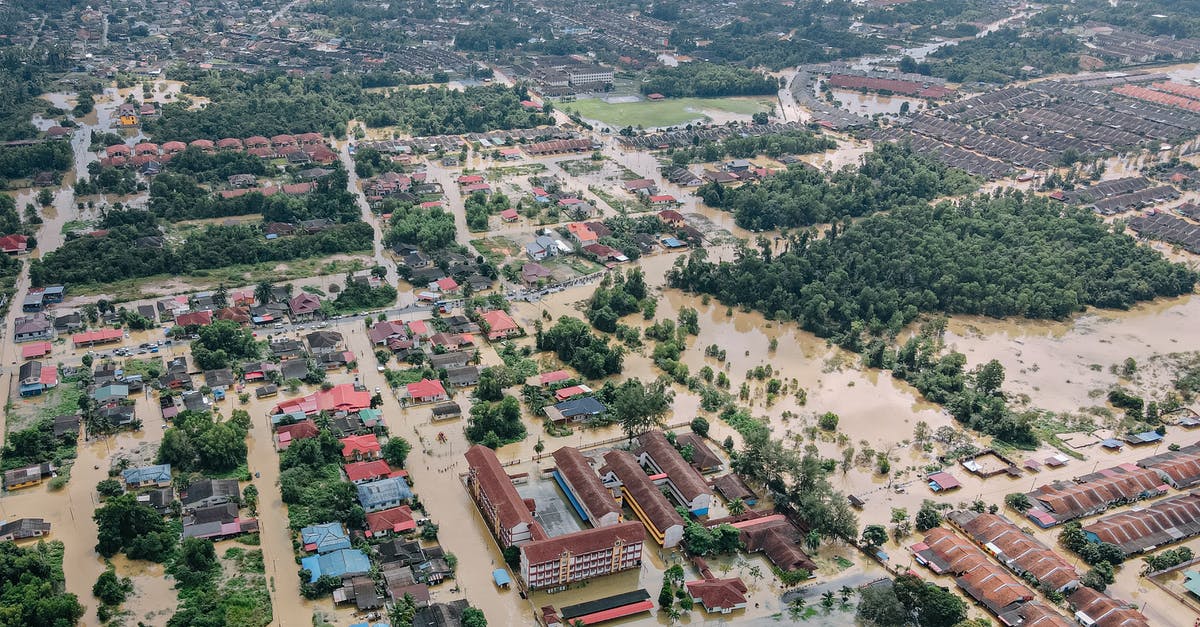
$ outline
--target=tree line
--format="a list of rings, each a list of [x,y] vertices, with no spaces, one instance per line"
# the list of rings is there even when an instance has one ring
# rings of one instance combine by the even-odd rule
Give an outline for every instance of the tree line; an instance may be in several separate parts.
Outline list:
[[[165,105],[160,119],[146,121],[145,129],[157,141],[207,139],[316,132],[335,137],[344,136],[347,123],[354,118],[371,128],[397,126],[414,135],[458,134],[553,124],[553,118],[538,111],[527,111],[520,103],[529,97],[525,88],[499,85],[473,86],[460,91],[437,86],[422,89],[400,88],[385,93],[366,91],[358,75],[336,74],[330,77],[309,76],[292,77],[276,71],[250,75],[238,72],[218,72],[179,68],[171,75],[188,83],[187,93],[208,97],[213,101],[203,108],[190,109],[187,98]]]
[[[1088,307],[1127,308],[1140,301],[1192,292],[1197,275],[1185,267],[1168,261],[1086,210],[1061,206],[1043,198],[1014,192],[995,196],[973,196],[956,203],[903,206],[890,213],[874,215],[843,228],[833,227],[825,239],[812,239],[807,232],[789,236],[778,256],[764,240],[760,251],[744,249],[736,262],[711,263],[696,255],[678,261],[667,277],[673,286],[717,296],[725,303],[756,309],[770,317],[797,321],[804,329],[847,345],[863,342],[845,336],[895,334],[923,312],[978,314],[999,317],[1061,318]]]
[[[703,185],[696,193],[708,204],[732,212],[738,226],[750,230],[771,230],[831,222],[846,217],[857,217],[876,212],[890,211],[905,205],[927,201],[942,196],[961,194],[976,188],[977,180],[963,172],[913,152],[906,146],[882,143],[865,156],[859,168],[846,167],[828,176],[806,165],[795,165],[758,183],[732,188],[714,182]]]
[[[777,79],[747,68],[709,63],[686,63],[671,67],[655,68],[644,75],[639,90],[644,94],[660,94],[667,97],[709,97],[763,95],[773,95],[780,89]]]
[[[838,145],[833,139],[807,131],[796,130],[746,137],[730,137],[718,142],[706,142],[690,147],[673,149],[669,151],[673,165],[682,167],[694,162],[711,162],[718,161],[728,156],[736,158],[750,158],[760,154],[775,158],[786,154],[797,155],[814,153],[835,149]]]
[[[126,209],[110,211],[98,226],[107,233],[96,235],[69,236],[63,246],[31,262],[30,275],[34,285],[100,283],[165,274],[184,274],[236,265],[283,261],[370,250],[373,245],[373,228],[360,221],[331,227],[316,233],[266,240],[259,225],[209,225],[191,232],[183,242],[164,241],[155,216],[150,212]]]

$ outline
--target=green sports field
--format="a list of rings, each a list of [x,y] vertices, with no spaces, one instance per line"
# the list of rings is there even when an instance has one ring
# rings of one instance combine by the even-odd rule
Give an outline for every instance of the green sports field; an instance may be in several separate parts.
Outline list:
[[[767,110],[774,99],[766,97],[748,98],[684,98],[655,101],[644,100],[633,102],[609,103],[597,98],[581,99],[575,102],[561,103],[558,108],[575,112],[585,119],[598,121],[616,128],[628,126],[661,127],[678,125],[709,119],[703,112],[708,111],[747,115]]]

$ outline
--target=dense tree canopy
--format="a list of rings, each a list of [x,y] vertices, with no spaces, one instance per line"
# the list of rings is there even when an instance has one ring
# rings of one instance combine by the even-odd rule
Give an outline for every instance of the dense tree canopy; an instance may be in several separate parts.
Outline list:
[[[610,346],[606,340],[591,333],[587,324],[580,320],[564,315],[551,329],[538,331],[536,344],[539,350],[555,352],[562,361],[572,366],[590,380],[621,372],[624,350],[619,346]]]
[[[433,252],[441,249],[454,242],[456,233],[455,216],[439,207],[422,208],[412,203],[389,202],[384,204],[383,211],[393,213],[384,237],[386,244],[405,243],[415,245],[424,251]]]
[[[976,181],[962,171],[947,167],[936,161],[914,153],[902,146],[883,143],[867,154],[860,168],[847,167],[828,178],[822,173],[804,165],[796,165],[759,183],[730,188],[714,183],[705,184],[697,192],[707,204],[733,212],[737,225],[750,230],[770,230],[831,222],[846,217],[858,217],[944,196],[960,194],[975,189]]]
[[[926,57],[931,73],[954,82],[981,82],[1002,84],[1027,77],[1026,67],[1033,67],[1038,74],[1069,73],[1078,71],[1079,53],[1084,49],[1076,36],[1049,31],[1035,33],[1027,37],[1020,29],[1003,28],[982,37],[967,39],[955,45],[940,48]]]
[[[250,424],[249,415],[243,410],[234,410],[234,416],[228,421],[217,421],[212,413],[185,411],[176,416],[171,427],[164,432],[158,455],[158,462],[171,464],[174,470],[185,472],[197,471],[217,473],[228,472],[247,462],[247,445],[245,440]]]
[[[804,328],[824,337],[848,334],[897,332],[922,312],[970,313],[1000,317],[1018,315],[1034,318],[1060,318],[1090,306],[1124,309],[1139,301],[1191,292],[1197,278],[1190,269],[1165,261],[1157,252],[1138,245],[1132,237],[1117,231],[1086,210],[1066,209],[1047,200],[1017,193],[996,197],[980,196],[934,206],[907,206],[888,214],[869,217],[828,238],[812,241],[805,234],[791,239],[787,251],[774,257],[746,249],[736,262],[709,263],[696,257],[679,261],[668,277],[673,286],[716,295],[726,303],[747,305],[776,318],[796,320]]]
[[[64,592],[65,584],[62,561],[64,545],[57,541],[48,543],[40,542],[36,545],[23,548],[10,541],[0,543],[0,627],[64,627],[76,624],[83,617],[84,609],[75,595]]]
[[[708,63],[685,63],[672,67],[656,68],[646,73],[639,88],[642,94],[659,94],[669,97],[706,97],[764,95],[774,95],[780,87],[774,78],[753,70],[731,66]]]
[[[95,551],[108,558],[123,550],[130,559],[142,559],[161,562],[170,557],[176,544],[178,532],[170,530],[162,516],[152,508],[137,501],[133,493],[108,498],[94,513],[93,517],[98,527],[98,541]]]
[[[228,367],[233,363],[258,357],[262,350],[262,345],[257,342],[252,331],[234,322],[226,320],[216,320],[211,324],[198,329],[199,338],[192,342],[192,354],[197,366],[204,370],[210,370]]]

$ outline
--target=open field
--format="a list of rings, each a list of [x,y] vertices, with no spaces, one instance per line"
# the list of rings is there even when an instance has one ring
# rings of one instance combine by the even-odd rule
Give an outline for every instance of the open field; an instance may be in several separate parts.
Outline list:
[[[623,103],[608,103],[600,99],[584,99],[561,105],[564,110],[574,111],[584,118],[616,127],[634,126],[641,125],[645,127],[664,127],[711,119],[707,112],[721,112],[748,116],[768,109],[772,99],[763,97],[735,98],[685,98],[650,101],[645,100]]]

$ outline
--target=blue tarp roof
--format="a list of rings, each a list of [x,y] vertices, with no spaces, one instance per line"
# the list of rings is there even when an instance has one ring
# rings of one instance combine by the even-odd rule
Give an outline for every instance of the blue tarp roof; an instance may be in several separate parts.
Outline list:
[[[586,512],[578,502],[574,494],[557,470],[554,470],[552,474],[559,486],[567,497],[569,502],[581,519],[585,521],[589,520]]]
[[[1129,439],[1135,443],[1146,443],[1159,441],[1163,439],[1163,436],[1159,434],[1154,430],[1144,432],[1131,435]]]
[[[494,570],[492,574],[496,585],[501,586],[506,586],[511,583],[511,579],[508,573],[505,569],[499,568]]]
[[[1110,448],[1121,448],[1124,444],[1119,440],[1110,438],[1102,441],[1101,444],[1103,447]]]
[[[392,477],[386,479],[360,484],[357,488],[358,497],[362,506],[369,511],[375,508],[393,501],[408,499],[412,497],[412,492],[406,481],[401,477]]]
[[[124,480],[128,483],[139,484],[149,482],[171,482],[171,466],[167,464],[142,467],[126,469],[123,473]]]

